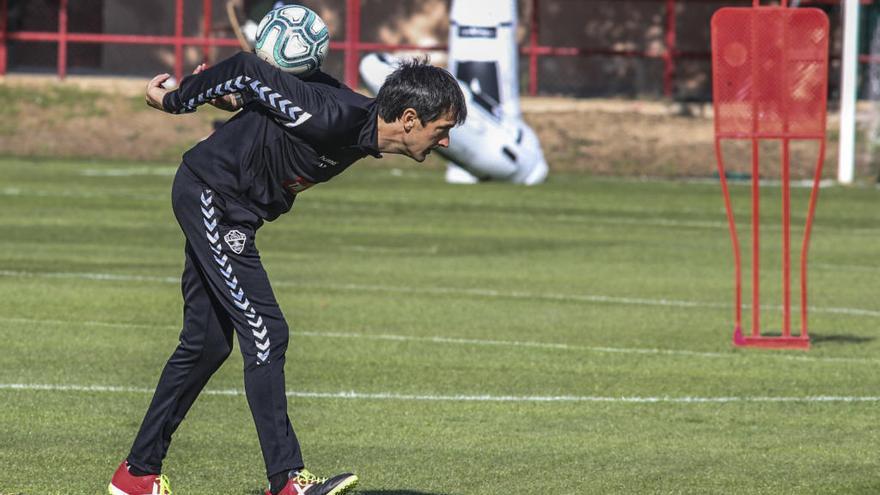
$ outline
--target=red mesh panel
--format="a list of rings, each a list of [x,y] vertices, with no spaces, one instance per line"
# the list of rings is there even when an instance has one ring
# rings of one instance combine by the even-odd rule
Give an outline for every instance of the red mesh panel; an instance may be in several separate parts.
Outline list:
[[[727,8],[719,10],[712,18],[712,47],[714,99],[716,134],[715,145],[721,184],[734,251],[735,277],[735,345],[777,348],[808,349],[807,318],[807,252],[825,152],[825,121],[827,86],[829,28],[827,18],[821,10],[778,7],[758,7],[756,0],[754,8]],[[762,336],[760,332],[760,251],[761,157],[759,151],[762,140],[780,140],[783,152],[780,167],[782,202],[782,268],[783,324],[781,336]],[[752,331],[749,337],[742,330],[742,261],[736,223],[727,182],[721,144],[722,139],[749,139],[752,145],[752,226]],[[790,150],[791,140],[818,140],[819,150],[801,250],[801,335],[791,335],[791,244]]]
[[[712,40],[713,76],[716,131],[719,137],[759,137],[824,138],[827,83],[829,30],[827,17],[818,9],[748,8],[725,8],[719,10],[712,18]]]

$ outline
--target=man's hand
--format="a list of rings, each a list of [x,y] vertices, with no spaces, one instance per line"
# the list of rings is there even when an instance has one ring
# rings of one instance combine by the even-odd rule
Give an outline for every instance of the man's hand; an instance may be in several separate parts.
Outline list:
[[[164,73],[157,75],[149,81],[146,89],[145,100],[148,105],[158,110],[165,111],[163,104],[163,99],[168,90],[161,85],[171,77],[169,73]]]
[[[164,96],[170,91],[162,85],[171,78],[170,74],[164,73],[155,76],[147,85],[145,99],[148,105],[158,110],[165,111],[163,104]],[[210,100],[208,103],[220,109],[232,112],[240,109],[242,105],[239,98],[233,93]],[[202,63],[195,67],[192,74],[198,74],[207,68],[207,64]]]

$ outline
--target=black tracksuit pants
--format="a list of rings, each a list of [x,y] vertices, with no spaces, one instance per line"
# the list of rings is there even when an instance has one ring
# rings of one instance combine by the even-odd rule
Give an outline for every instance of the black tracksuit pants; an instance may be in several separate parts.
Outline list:
[[[244,386],[266,465],[267,476],[303,467],[300,447],[288,417],[284,375],[285,353],[288,342],[288,327],[275,298],[254,243],[255,232],[263,222],[256,215],[219,195],[200,182],[183,163],[176,175],[172,191],[173,210],[186,238],[186,256],[182,282],[184,305],[183,327],[179,344],[163,370],[153,398],[127,460],[133,466],[146,472],[159,473],[173,434],[202,389],[231,352],[233,333],[237,335],[244,362]]]

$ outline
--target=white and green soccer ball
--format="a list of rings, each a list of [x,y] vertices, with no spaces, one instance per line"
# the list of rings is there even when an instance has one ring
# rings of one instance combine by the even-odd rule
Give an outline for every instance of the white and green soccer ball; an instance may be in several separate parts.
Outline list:
[[[302,77],[308,76],[320,67],[329,49],[329,33],[324,21],[313,11],[300,5],[287,5],[272,10],[264,16],[257,28],[255,49],[257,56],[284,71]]]

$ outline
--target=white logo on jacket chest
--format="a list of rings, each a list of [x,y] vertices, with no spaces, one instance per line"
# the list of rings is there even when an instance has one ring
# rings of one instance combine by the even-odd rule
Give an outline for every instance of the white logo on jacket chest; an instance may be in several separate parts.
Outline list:
[[[236,230],[230,230],[224,237],[225,242],[234,253],[239,254],[243,251],[245,245],[246,239],[246,235]]]

